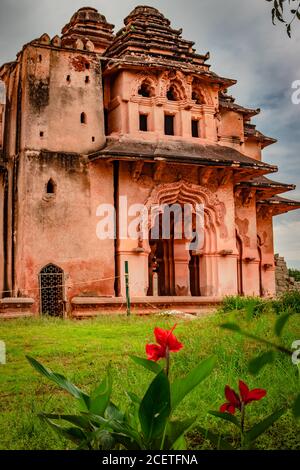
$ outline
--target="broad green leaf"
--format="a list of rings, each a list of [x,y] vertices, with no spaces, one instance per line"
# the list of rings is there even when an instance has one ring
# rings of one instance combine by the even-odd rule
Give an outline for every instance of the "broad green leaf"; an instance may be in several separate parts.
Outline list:
[[[118,407],[111,402],[109,402],[105,412],[105,417],[109,419],[113,419],[117,421],[123,421],[124,419],[124,413],[120,411]]]
[[[116,443],[119,444],[120,444],[127,450],[131,450],[133,451],[138,450],[142,450],[142,448],[140,444],[135,440],[123,434],[119,433],[112,433],[113,438],[114,438]]]
[[[157,363],[153,361],[135,356],[130,356],[131,359],[137,364],[142,366],[148,370],[156,374],[160,373],[162,371],[162,367]]]
[[[112,391],[112,379],[110,369],[108,369],[107,374],[103,380],[100,384],[92,393],[90,399],[90,404],[89,408],[91,412],[98,415],[103,416],[106,409],[109,403]]]
[[[234,450],[234,447],[232,446],[226,441],[219,436],[204,428],[200,427],[197,426],[197,431],[198,429],[205,439],[207,439],[213,444],[216,446],[217,450]]]
[[[52,422],[51,420],[46,417],[41,418],[45,421],[58,433],[69,439],[77,444],[82,444],[85,440],[86,442],[86,436],[84,432],[80,429],[77,427],[64,427]]]
[[[273,351],[267,351],[258,356],[250,361],[248,367],[250,373],[254,375],[259,373],[259,372],[265,365],[270,364],[274,361],[275,356]]]
[[[35,359],[27,355],[26,357],[28,361],[34,369],[47,378],[52,381],[57,385],[68,392],[83,403],[86,409],[89,409],[89,396],[87,395],[81,390],[62,375],[57,373],[52,372],[51,370],[45,367]]]
[[[126,392],[127,396],[128,396],[132,403],[140,405],[141,401],[141,400],[137,395],[132,392]]]
[[[187,443],[185,438],[184,435],[181,435],[172,446],[172,450],[180,451],[187,450]]]
[[[142,431],[146,441],[150,443],[153,439],[158,438],[163,434],[166,423],[171,411],[170,386],[169,381],[164,371],[161,371],[154,379],[151,383],[140,405],[139,412],[139,417]]]
[[[300,394],[298,394],[298,395],[294,402],[293,407],[293,412],[294,416],[296,419],[300,418]]]
[[[216,411],[209,411],[209,414],[224,420],[230,422],[236,426],[240,429],[241,427],[239,420],[233,415],[229,413],[224,413]]]
[[[278,337],[280,337],[283,329],[285,325],[289,319],[291,317],[292,313],[288,313],[281,315],[276,322],[275,327],[275,332]]]
[[[116,443],[112,433],[105,429],[98,429],[92,433],[91,432],[88,436],[88,440],[93,443],[94,443],[93,448],[97,447],[97,449],[102,450],[110,450],[114,449]]]
[[[181,439],[184,435],[192,426],[196,422],[197,416],[180,421],[169,421],[167,424],[166,433],[166,437],[164,449],[168,450],[170,449],[185,450],[183,449],[179,449],[176,445],[182,445],[183,441],[186,441]]]
[[[246,445],[248,444],[248,445],[255,441],[258,437],[271,427],[286,411],[286,409],[285,408],[281,408],[270,415],[255,425],[250,430],[245,433],[244,437]]]
[[[140,437],[139,432],[134,429],[124,421],[118,421],[114,419],[109,419],[90,413],[81,413],[90,419],[94,423],[104,427],[110,429],[115,433],[123,435],[128,437],[128,438],[137,442],[140,442]]]
[[[216,358],[213,356],[207,359],[206,359],[199,364],[191,371],[190,371],[186,377],[176,379],[171,385],[171,395],[172,413],[175,409],[184,398],[189,393],[210,374],[215,366],[216,362]]]
[[[91,423],[87,417],[75,415],[67,415],[40,413],[38,416],[49,419],[54,420],[61,420],[66,421],[78,427],[87,431],[91,431],[93,429]]]

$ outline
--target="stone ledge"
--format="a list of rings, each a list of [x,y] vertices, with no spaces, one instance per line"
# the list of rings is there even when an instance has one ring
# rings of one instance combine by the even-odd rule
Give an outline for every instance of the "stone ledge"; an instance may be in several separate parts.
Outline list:
[[[182,310],[183,313],[190,313],[196,315],[210,313],[216,309],[222,302],[222,297],[212,297],[171,296],[167,297],[131,297],[131,313],[137,315],[142,315],[155,314],[162,311],[175,310]],[[71,302],[72,306],[70,314],[72,318],[86,318],[104,315],[121,314],[126,314],[126,299],[121,297],[112,297],[108,298],[102,297],[74,297]]]
[[[35,301],[31,298],[23,298],[6,298],[0,299],[0,318],[6,318],[4,319],[13,318],[28,317],[33,316],[31,309]]]
[[[162,296],[158,297],[150,296],[143,297],[131,297],[131,304],[153,304],[157,305],[174,304],[199,304],[206,305],[220,303],[223,301],[222,297],[210,296],[197,297],[187,296]],[[126,304],[126,298],[120,297],[74,297],[71,301],[72,305],[119,305]]]

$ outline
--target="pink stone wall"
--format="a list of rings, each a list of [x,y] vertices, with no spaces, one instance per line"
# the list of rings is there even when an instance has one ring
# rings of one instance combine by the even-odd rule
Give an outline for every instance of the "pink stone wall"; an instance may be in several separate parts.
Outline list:
[[[22,65],[22,76],[25,84],[23,96],[22,125],[23,130],[21,148],[38,149],[47,149],[51,151],[85,153],[92,153],[104,144],[104,126],[102,96],[102,79],[99,60],[95,54],[79,51],[58,50],[44,47],[29,46],[25,49]],[[85,113],[86,123],[81,123],[81,113]]]
[[[27,152],[23,157],[21,184],[19,191],[19,212],[17,236],[18,246],[16,265],[17,269],[16,289],[24,296],[30,296],[36,300],[35,311],[39,312],[38,272],[49,263],[54,263],[64,270],[66,283],[65,296],[69,300],[76,295],[114,295],[114,240],[98,240],[96,233],[98,219],[95,212],[100,203],[113,203],[113,182],[112,165],[101,163],[86,165],[79,156],[72,157],[61,154],[34,155]],[[50,176],[56,184],[55,195],[47,195],[45,189]],[[101,283],[102,278],[112,278]]]

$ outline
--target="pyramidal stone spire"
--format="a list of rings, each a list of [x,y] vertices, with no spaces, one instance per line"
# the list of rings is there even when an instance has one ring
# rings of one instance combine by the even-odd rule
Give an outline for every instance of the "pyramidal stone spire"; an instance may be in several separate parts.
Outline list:
[[[104,15],[100,14],[95,8],[87,7],[79,9],[72,17],[69,23],[64,26],[62,30],[62,46],[66,46],[73,47],[75,43],[78,39],[85,43],[89,41],[93,43],[95,52],[102,54],[113,41],[114,37],[113,31],[114,25],[108,23]]]
[[[156,57],[162,57],[202,65],[208,58],[207,54],[206,56],[196,54],[194,47],[194,42],[183,39],[181,35],[183,30],[173,29],[169,20],[164,17],[164,15],[155,8],[147,6],[137,6],[124,20],[124,27],[118,32],[114,41],[107,51],[106,56],[122,57],[130,55],[146,55]]]

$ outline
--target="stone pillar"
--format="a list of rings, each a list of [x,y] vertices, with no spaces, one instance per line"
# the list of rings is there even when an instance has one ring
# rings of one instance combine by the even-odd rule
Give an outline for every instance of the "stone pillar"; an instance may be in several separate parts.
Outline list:
[[[189,251],[186,246],[187,240],[174,240],[174,256],[175,278],[175,287],[176,295],[181,296],[186,296],[190,295],[190,284],[189,261]]]

